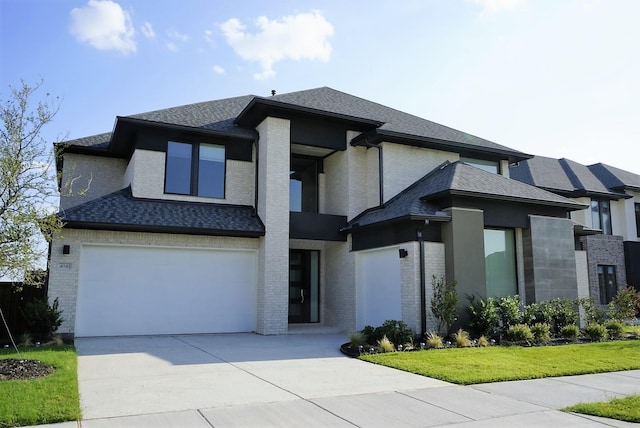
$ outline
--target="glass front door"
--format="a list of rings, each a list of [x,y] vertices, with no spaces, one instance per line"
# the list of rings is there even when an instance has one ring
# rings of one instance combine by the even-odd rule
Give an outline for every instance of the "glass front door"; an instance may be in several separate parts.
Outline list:
[[[305,250],[290,250],[289,295],[289,323],[310,323],[319,322],[319,251]]]

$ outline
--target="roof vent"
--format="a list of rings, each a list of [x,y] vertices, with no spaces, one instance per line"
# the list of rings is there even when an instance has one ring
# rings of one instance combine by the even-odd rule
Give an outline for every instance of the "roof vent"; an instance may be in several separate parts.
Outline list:
[[[276,95],[276,90],[274,89],[271,90],[271,95],[274,96]]]

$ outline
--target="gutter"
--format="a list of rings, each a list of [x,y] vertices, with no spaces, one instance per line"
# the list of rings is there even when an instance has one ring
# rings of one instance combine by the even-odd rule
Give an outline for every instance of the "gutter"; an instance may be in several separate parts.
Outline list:
[[[419,244],[419,251],[420,285],[420,311],[421,329],[421,333],[424,337],[427,327],[426,322],[426,277],[424,255],[424,241],[422,233],[422,229],[417,229],[417,237]]]

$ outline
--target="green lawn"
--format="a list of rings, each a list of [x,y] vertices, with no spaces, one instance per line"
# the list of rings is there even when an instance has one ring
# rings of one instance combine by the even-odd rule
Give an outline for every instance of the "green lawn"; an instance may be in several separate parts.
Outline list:
[[[365,355],[359,358],[367,361],[450,382],[464,385],[481,383],[572,375],[640,369],[640,341],[633,340],[584,344],[532,347],[506,346],[497,346],[482,348],[461,348]]]
[[[608,418],[631,422],[640,423],[640,394],[622,398],[617,398],[607,402],[591,403],[582,403],[566,408],[562,409],[563,411],[580,413]]]
[[[0,381],[0,427],[42,424],[73,420],[79,420],[81,415],[80,411],[77,376],[77,357],[75,349],[71,346],[53,346],[51,347],[22,348],[20,357],[12,350],[6,349],[0,350],[0,358],[13,358],[36,359],[55,367],[56,371],[45,378],[30,380],[10,380]]]

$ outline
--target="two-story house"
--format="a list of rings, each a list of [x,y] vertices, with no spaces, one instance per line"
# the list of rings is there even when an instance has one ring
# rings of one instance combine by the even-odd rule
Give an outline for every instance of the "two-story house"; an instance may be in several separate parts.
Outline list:
[[[586,205],[586,209],[571,212],[571,218],[576,224],[576,249],[585,251],[587,255],[590,297],[602,305],[606,305],[620,289],[630,285],[640,286],[640,202],[640,176],[603,164],[597,164],[586,166],[568,159],[559,159],[538,156],[510,166],[510,177],[518,180],[575,200]]]
[[[232,332],[255,331],[262,334],[280,334],[315,325],[345,331],[400,318],[418,332],[436,329],[430,309],[432,276],[458,282],[458,294],[484,297],[520,294],[526,303],[557,297],[575,298],[588,292],[585,257],[574,245],[574,223],[567,215],[588,205],[509,178],[510,165],[532,157],[510,148],[326,87],[268,97],[246,96],[200,103],[118,118],[112,132],[60,143],[61,198],[60,215],[65,223],[62,236],[51,243],[49,297],[59,299],[65,320],[59,331],[78,336]]]

